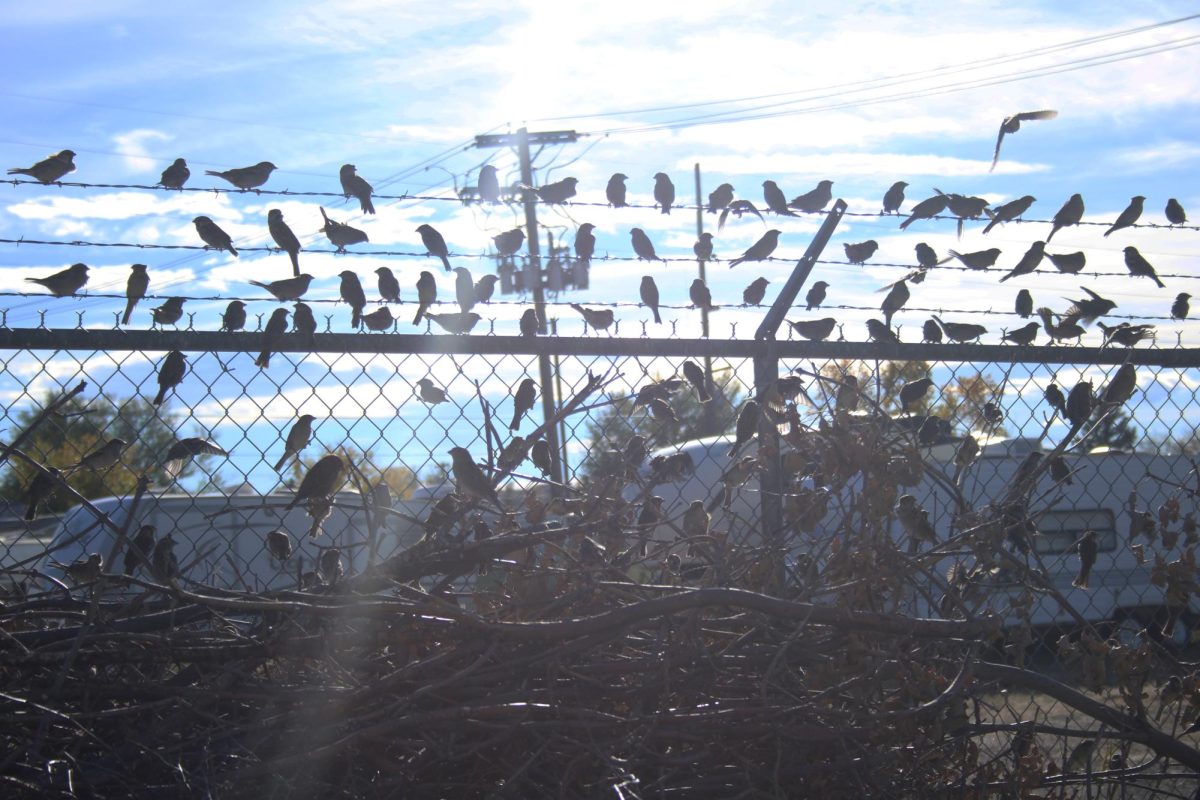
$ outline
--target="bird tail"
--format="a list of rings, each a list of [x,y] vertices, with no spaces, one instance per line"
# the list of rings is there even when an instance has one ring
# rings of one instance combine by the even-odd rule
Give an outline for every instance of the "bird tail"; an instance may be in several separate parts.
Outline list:
[[[261,368],[268,368],[271,354],[269,351],[264,350],[255,361],[255,365]]]
[[[30,169],[24,168],[11,168],[7,170],[7,174],[11,175],[18,174],[27,175],[32,176],[33,174]]]
[[[38,503],[36,500],[29,500],[24,516],[24,521],[34,521],[36,518]]]
[[[131,298],[127,303],[125,311],[122,318],[122,325],[129,325],[133,311],[137,303],[137,300]]]
[[[289,457],[289,454],[285,452],[284,456],[274,465],[274,470],[277,472],[281,471],[283,467],[286,463]]]
[[[440,257],[443,264],[446,272],[451,272],[452,268],[449,261],[447,256],[443,255]]]
[[[743,262],[743,258],[738,258],[731,260],[729,264],[729,268],[732,268],[737,265]]]
[[[221,171],[205,170],[205,174],[210,176],[225,177]]]
[[[662,320],[659,311],[657,307],[652,308],[654,319],[656,324],[661,324]]]
[[[356,329],[360,327],[362,323],[362,308],[355,306],[352,310],[352,327]]]
[[[298,250],[294,251],[289,251],[289,255],[293,269],[293,277],[299,277],[300,274],[300,270],[298,262]],[[373,208],[371,213],[374,213]]]
[[[906,229],[914,220],[914,217],[911,216],[905,220],[900,224],[899,228],[902,230]]]
[[[164,386],[159,388],[159,390],[154,400],[153,401],[153,405],[158,406],[164,402],[166,393],[168,387]]]
[[[228,249],[234,257],[238,257],[238,251],[234,246],[231,241],[228,246]]]
[[[413,320],[413,324],[416,325],[420,323],[421,319],[425,312],[428,307],[423,304],[419,304],[415,315]]]
[[[1154,281],[1159,288],[1166,288],[1164,283],[1159,279],[1157,275],[1152,273],[1150,276]]]
[[[374,215],[376,211],[370,196],[370,195],[360,198],[361,210],[365,213]]]

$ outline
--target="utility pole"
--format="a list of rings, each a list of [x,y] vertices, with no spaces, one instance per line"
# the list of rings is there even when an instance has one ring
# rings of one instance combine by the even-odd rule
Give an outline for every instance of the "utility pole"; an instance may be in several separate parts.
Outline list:
[[[547,334],[547,317],[545,305],[544,280],[540,256],[540,248],[536,210],[538,197],[530,187],[534,186],[532,157],[530,151],[531,143],[542,147],[548,144],[561,144],[577,142],[578,134],[574,131],[555,131],[531,133],[524,126],[514,134],[488,134],[475,136],[475,148],[487,149],[516,146],[520,166],[522,193],[526,224],[526,242],[528,250],[527,287],[531,290],[540,335]],[[539,355],[539,367],[544,423],[553,420],[557,410],[554,373],[549,356]],[[565,476],[561,455],[562,449],[557,425],[548,425],[544,433],[551,456],[551,480],[557,484],[563,484]]]
[[[697,162],[694,166],[694,171],[696,198],[696,222],[697,240],[704,232],[703,218],[704,210],[700,166]],[[704,405],[705,428],[710,433],[717,433],[715,421],[715,410],[712,402]],[[715,387],[711,356],[706,354],[704,358],[703,369],[706,382],[711,392]],[[709,312],[707,308],[701,308],[702,337],[709,339],[710,330],[709,325]],[[699,277],[707,286],[706,275],[706,259],[698,258]]]

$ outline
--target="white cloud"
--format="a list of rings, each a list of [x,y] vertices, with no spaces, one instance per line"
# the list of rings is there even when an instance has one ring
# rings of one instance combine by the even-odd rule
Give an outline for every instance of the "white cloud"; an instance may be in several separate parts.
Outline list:
[[[141,128],[113,135],[112,139],[117,151],[123,158],[123,166],[129,171],[136,173],[152,173],[161,168],[161,160],[149,154],[146,148],[147,143],[171,141],[174,137],[164,132],[153,129]]]
[[[925,154],[835,152],[810,155],[777,155],[773,156],[729,154],[704,157],[705,169],[725,175],[759,175],[768,164],[773,174],[790,175],[876,176],[881,175],[930,176],[945,178],[972,176],[983,176],[989,174],[990,160],[967,159]],[[1003,160],[996,167],[995,174],[1019,175],[1050,170],[1050,165]],[[684,159],[676,165],[681,168],[688,165]]]

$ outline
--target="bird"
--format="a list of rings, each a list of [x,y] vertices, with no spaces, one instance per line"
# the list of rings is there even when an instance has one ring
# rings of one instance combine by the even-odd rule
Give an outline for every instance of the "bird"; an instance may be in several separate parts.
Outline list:
[[[1102,406],[1115,406],[1124,404],[1132,395],[1137,385],[1136,369],[1132,363],[1126,363],[1121,365],[1097,399],[1101,402]]]
[[[930,269],[937,265],[939,262],[936,252],[931,246],[924,242],[920,242],[915,245],[915,252],[919,266],[925,269]]]
[[[1029,248],[1019,261],[1010,272],[1000,278],[1001,283],[1016,276],[1028,274],[1034,272],[1043,259],[1045,242],[1041,241],[1035,241]]]
[[[363,310],[366,304],[365,293],[357,274],[349,270],[344,270],[339,273],[340,281],[339,291],[341,299],[351,306],[352,312],[352,329],[360,327]]]
[[[730,183],[721,183],[714,191],[709,194],[706,209],[709,213],[716,213],[725,209],[733,202],[734,193],[734,189]]]
[[[318,573],[326,585],[334,585],[344,574],[344,568],[341,551],[338,547],[330,547],[322,551],[318,563]]]
[[[521,335],[527,337],[537,337],[539,326],[539,321],[536,310],[532,308],[528,308],[523,312],[519,322],[519,330]]]
[[[962,221],[966,219],[977,219],[983,215],[985,209],[988,205],[988,201],[984,198],[975,196],[967,196],[956,193],[945,193],[934,187],[935,193],[946,196],[946,204],[951,214],[959,219],[959,234],[961,238]]]
[[[998,161],[1002,143],[1006,135],[1018,132],[1023,122],[1052,119],[1058,117],[1058,111],[1047,109],[1037,111],[1021,112],[1004,118],[1001,124],[996,142],[993,158],[989,172],[993,171]]]
[[[956,259],[969,268],[979,270],[987,269],[993,266],[996,262],[1001,254],[1000,248],[990,248],[990,249],[968,253],[960,253],[952,249],[948,251],[949,257]]]
[[[306,273],[302,273],[292,278],[282,279],[266,283],[254,280],[247,281],[252,285],[264,289],[280,302],[293,302],[299,300],[309,289],[313,276]]]
[[[295,494],[285,510],[290,510],[302,502],[328,499],[340,489],[346,480],[347,466],[343,458],[335,454],[327,454],[316,462],[303,477]]]
[[[222,323],[221,330],[225,332],[235,332],[243,329],[247,320],[246,307],[244,302],[239,300],[231,300],[222,315]]]
[[[148,524],[139,526],[138,532],[130,539],[130,545],[126,550],[123,561],[123,574],[129,576],[133,574],[139,566],[148,570],[151,566],[151,557],[154,550],[156,527]]]
[[[58,479],[62,473],[57,468],[47,467],[45,472],[36,471],[30,481],[26,494],[26,509],[23,517],[25,521],[32,521],[36,519],[38,507],[52,496],[58,487]]]
[[[187,365],[186,359],[182,352],[173,349],[165,357],[158,371],[157,380],[159,390],[153,401],[153,405],[158,406],[164,402],[167,393],[179,385],[182,381],[186,373]]]
[[[287,318],[288,312],[283,308],[277,308],[273,312],[263,330],[262,349],[254,364],[263,368],[268,368],[272,351],[278,344],[287,330],[288,322]]]
[[[29,176],[44,184],[57,182],[65,175],[76,170],[73,159],[76,154],[70,150],[63,150],[42,160],[27,168],[11,168],[7,170],[7,175],[20,174]]]
[[[1132,347],[1144,340],[1156,338],[1155,326],[1151,324],[1145,324],[1133,325],[1127,322],[1123,322],[1115,326],[1108,326],[1101,322],[1097,322],[1098,327],[1103,331],[1104,339],[1101,346],[1106,346],[1112,342],[1127,347]]]
[[[187,299],[180,297],[169,297],[159,306],[151,309],[152,325],[157,325],[161,326],[170,325],[175,325],[182,318],[183,312],[183,306]]]
[[[840,412],[851,412],[857,410],[861,394],[858,380],[856,376],[845,372],[837,386],[835,397],[835,411]]]
[[[171,479],[175,479],[182,470],[184,466],[197,456],[208,455],[229,456],[228,452],[213,441],[200,437],[189,437],[174,442],[168,450],[164,458],[164,470]]]
[[[474,280],[469,270],[462,267],[454,267],[456,300],[462,313],[468,313],[475,304]]]
[[[606,188],[606,197],[610,205],[617,208],[623,207],[627,205],[626,199],[627,189],[625,182],[628,176],[620,172],[612,174],[608,182]]]
[[[1130,276],[1151,278],[1159,288],[1166,288],[1158,277],[1154,268],[1140,253],[1135,246],[1126,246],[1123,251],[1126,266]]]
[[[735,440],[728,453],[728,458],[732,461],[742,447],[757,435],[760,416],[760,407],[757,401],[749,398],[743,405],[739,413],[735,426]]]
[[[693,306],[702,311],[713,311],[718,309],[718,306],[713,305],[711,293],[703,280],[699,278],[695,278],[689,288],[689,297]]]
[[[662,214],[669,214],[671,208],[674,203],[676,195],[675,187],[668,176],[664,173],[660,172],[654,175],[655,184],[653,194],[656,204],[660,206]]]
[[[538,439],[533,444],[530,453],[530,459],[535,466],[546,476],[550,475],[552,471],[552,466],[551,453],[549,445],[544,439]]]
[[[128,325],[134,309],[139,301],[145,297],[149,283],[149,278],[146,264],[133,264],[126,283],[126,305],[121,324]]]
[[[361,320],[367,329],[373,331],[383,331],[393,326],[395,320],[388,306],[384,305],[374,311],[369,313],[365,313],[361,315]]]
[[[1184,292],[1177,295],[1170,309],[1170,314],[1173,319],[1183,320],[1187,318],[1190,310],[1189,305],[1191,294]]]
[[[309,444],[313,434],[313,423],[316,417],[310,413],[299,416],[289,429],[284,441],[284,453],[273,467],[276,472],[281,471],[288,460],[302,452]]]
[[[170,189],[180,190],[190,177],[190,171],[187,166],[185,159],[181,158],[176,158],[161,174],[160,180],[157,185]]]
[[[653,419],[659,422],[671,424],[676,424],[679,422],[678,417],[674,411],[666,401],[661,398],[654,398],[647,406],[649,412]]]
[[[524,378],[514,394],[514,409],[513,416],[510,426],[510,431],[516,431],[519,427],[521,419],[533,408],[537,395],[536,382],[531,378]]]
[[[1052,229],[1045,242],[1049,243],[1056,232],[1064,227],[1076,225],[1081,221],[1085,209],[1082,197],[1079,193],[1075,193],[1069,198],[1055,215],[1052,222]]]
[[[1117,307],[1117,303],[1101,296],[1089,288],[1081,286],[1081,290],[1086,293],[1088,297],[1074,301],[1071,307],[1062,314],[1063,319],[1081,320],[1084,325],[1092,324],[1098,317],[1108,314]]]
[[[251,166],[220,171],[206,170],[204,174],[222,178],[238,188],[244,190],[253,189],[263,185],[269,178],[271,174],[277,167],[269,161],[263,161]]]
[[[932,387],[933,383],[931,378],[927,377],[923,377],[906,383],[900,390],[899,397],[902,412],[907,413],[911,405],[924,397]]]
[[[685,537],[703,537],[709,534],[711,519],[703,501],[697,500],[691,502],[682,517],[681,528]]]
[[[750,283],[743,291],[743,304],[756,306],[761,304],[765,297],[766,288],[769,284],[769,280],[763,277],[759,277]]]
[[[474,312],[456,313],[445,313],[437,314],[426,312],[425,316],[437,324],[446,332],[457,335],[465,335],[471,331],[481,318],[479,314]]]
[[[348,199],[352,196],[358,200],[362,212],[375,215],[376,211],[371,200],[373,189],[369,183],[356,173],[356,167],[351,164],[344,164],[339,171],[339,177],[344,196]]]
[[[787,206],[803,212],[814,213],[823,210],[832,198],[831,188],[834,181],[826,180],[821,180],[814,189],[793,199]]]
[[[523,229],[517,227],[493,236],[492,239],[497,251],[497,255],[501,257],[506,257],[514,255],[523,245],[525,238],[525,234]]]
[[[280,562],[288,561],[293,551],[293,543],[289,534],[283,530],[273,529],[266,534],[266,545],[271,557]]]
[[[89,267],[82,263],[76,263],[66,269],[42,278],[25,278],[26,281],[36,283],[49,290],[54,297],[66,297],[75,295],[87,283]]]
[[[1052,408],[1065,419],[1067,415],[1066,398],[1057,384],[1052,382],[1048,384],[1044,392],[1044,398],[1052,407]]]
[[[1061,341],[1080,338],[1086,331],[1074,318],[1062,318],[1056,325],[1053,312],[1048,307],[1040,307],[1037,312],[1048,335],[1052,341]]]
[[[699,260],[704,261],[713,260],[713,255],[714,249],[712,240],[714,236],[710,233],[705,232],[700,234],[693,246],[693,251]]]
[[[889,293],[885,297],[881,306],[885,321],[885,326],[890,328],[894,314],[904,306],[910,298],[910,291],[904,278],[891,285]]]
[[[315,333],[317,329],[317,323],[311,307],[304,303],[298,301],[293,308],[293,331],[302,335],[307,344],[311,347],[314,342]]]
[[[590,223],[582,223],[577,230],[574,242],[574,248],[577,260],[585,263],[589,262],[594,253],[596,239],[592,232],[596,226]]]
[[[747,249],[741,256],[730,261],[729,267],[732,268],[743,262],[752,261],[761,261],[767,259],[776,249],[781,231],[772,229],[765,232],[761,238]]]
[[[1187,216],[1185,210],[1176,198],[1169,198],[1165,207],[1164,213],[1171,226],[1187,224]]]
[[[945,322],[933,314],[933,319],[940,325],[947,338],[953,341],[964,342],[975,340],[987,332],[986,327],[978,324],[968,323]]]
[[[663,261],[656,254],[653,244],[645,232],[640,228],[634,227],[630,231],[632,246],[639,260],[644,260],[651,261],[658,260]]]
[[[94,471],[108,469],[118,462],[128,443],[120,438],[112,438],[87,454],[76,464],[63,468],[63,473],[69,473],[79,469],[88,469]]]
[[[1017,315],[1023,318],[1028,318],[1032,316],[1034,304],[1032,296],[1028,289],[1023,289],[1018,292],[1015,302],[1015,311]]]
[[[852,264],[864,265],[866,261],[875,253],[878,248],[878,243],[874,240],[867,240],[860,243],[846,243],[843,245],[847,261]]]
[[[1045,253],[1058,272],[1065,274],[1076,274],[1082,270],[1086,264],[1086,254],[1082,251],[1077,251],[1072,253],[1060,254]]]
[[[1012,331],[1007,331],[1002,334],[1001,341],[1007,341],[1020,346],[1026,346],[1032,343],[1040,330],[1040,326],[1038,322],[1032,321],[1023,326]]]
[[[571,307],[583,316],[586,323],[591,327],[597,330],[602,330],[607,328],[612,325],[615,319],[612,309],[602,309],[598,310],[586,308],[578,304],[570,304]]]
[[[1103,235],[1105,237],[1118,230],[1129,227],[1136,223],[1143,211],[1145,196],[1133,196],[1129,204],[1119,215],[1112,225],[1107,229]]]
[[[922,330],[924,343],[941,343],[943,339],[943,335],[941,329],[933,319],[927,319],[923,324]]]
[[[810,311],[814,308],[819,308],[826,298],[826,291],[829,285],[826,281],[815,281],[805,295],[806,310]]]
[[[698,400],[702,403],[708,403],[713,399],[708,387],[708,381],[702,368],[692,360],[685,360],[681,367],[683,373],[687,381],[695,388]]]
[[[180,570],[178,559],[174,551],[175,539],[169,534],[156,541],[151,555],[152,571],[159,580],[171,580],[179,576]]]
[[[447,395],[444,389],[438,387],[428,378],[422,378],[417,381],[418,389],[417,393],[419,398],[428,405],[435,405],[447,401]]]
[[[330,219],[323,207],[319,207],[324,223],[319,232],[324,232],[330,243],[334,245],[338,253],[346,253],[346,247],[355,244],[368,242],[369,238],[366,232],[349,225]]]
[[[1099,549],[1096,531],[1088,529],[1079,539],[1074,547],[1080,558],[1079,570],[1071,585],[1077,588],[1089,588],[1090,572],[1096,561]]]
[[[399,283],[391,269],[385,266],[379,267],[374,270],[377,276],[377,287],[382,301],[386,303],[400,303],[400,288]]]
[[[561,204],[576,195],[577,179],[573,177],[568,177],[556,182],[532,189],[541,201],[548,204]]]
[[[946,195],[936,194],[919,202],[910,210],[909,216],[898,226],[903,230],[917,220],[928,219],[940,214],[946,209],[947,199]]]
[[[903,494],[898,499],[895,510],[896,517],[904,530],[914,541],[920,541],[937,542],[936,532],[928,517],[928,512],[920,506],[916,498],[910,494]]]
[[[831,317],[812,320],[788,321],[795,332],[803,338],[812,341],[822,341],[828,338],[836,325],[836,319]]]
[[[773,180],[767,180],[763,182],[764,200],[768,210],[782,216],[798,216],[788,208],[787,199],[783,192]]]
[[[990,219],[989,223],[981,233],[986,234],[997,225],[1015,220],[1023,215],[1037,199],[1029,194],[1021,197],[997,207],[986,211]]]
[[[461,447],[454,447],[449,450],[452,460],[452,472],[456,488],[456,493],[463,498],[475,497],[480,500],[488,501],[498,508],[503,510],[495,489],[472,458],[468,450]]]
[[[640,284],[639,291],[641,302],[651,309],[656,324],[661,324],[662,321],[659,310],[659,290],[652,276],[643,276]]]
[[[496,167],[487,163],[480,168],[477,184],[477,191],[480,199],[491,203],[498,203],[500,199],[500,187]]]
[[[475,282],[474,289],[475,299],[477,304],[490,302],[495,290],[496,285],[499,280],[499,276],[492,274],[487,274],[482,276]]]
[[[1065,416],[1073,427],[1082,427],[1091,416],[1094,407],[1093,384],[1089,381],[1081,381],[1074,386],[1067,396],[1065,407]]]
[[[201,214],[193,219],[197,233],[205,245],[205,249],[228,250],[233,256],[238,257],[238,252],[233,245],[231,237],[210,218]]]
[[[293,268],[293,274],[298,276],[300,272],[298,261],[298,254],[301,249],[301,245],[298,238],[284,220],[281,209],[270,209],[267,216],[269,232],[273,240],[279,248],[288,254]]]
[[[879,320],[871,318],[866,320],[865,324],[868,331],[869,340],[879,343],[899,343],[900,339],[894,330],[889,326]]]
[[[430,306],[436,302],[437,292],[436,282],[433,273],[426,271],[422,271],[417,281],[418,307],[413,320],[414,325],[419,324],[423,316],[427,313]]]
[[[909,184],[904,181],[895,181],[884,194],[882,202],[882,213],[887,214],[897,214],[905,199],[905,189]]]
[[[102,575],[103,557],[98,553],[91,553],[85,558],[66,565],[51,559],[50,565],[61,570],[76,585],[95,581]]]
[[[732,202],[721,211],[718,221],[718,230],[722,231],[728,218],[732,214],[739,219],[746,214],[753,214],[761,221],[765,222],[761,213],[749,200],[740,199]]]

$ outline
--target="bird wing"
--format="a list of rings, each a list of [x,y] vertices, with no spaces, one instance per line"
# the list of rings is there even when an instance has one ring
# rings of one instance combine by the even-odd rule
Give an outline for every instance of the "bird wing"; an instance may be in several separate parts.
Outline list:
[[[993,159],[989,172],[993,171],[998,161],[1001,146],[1006,132],[1004,123],[1002,122],[996,142]]]
[[[1046,109],[1037,111],[1023,112],[1016,114],[1016,119],[1023,122],[1025,121],[1053,119],[1057,117],[1059,112],[1056,110]]]

